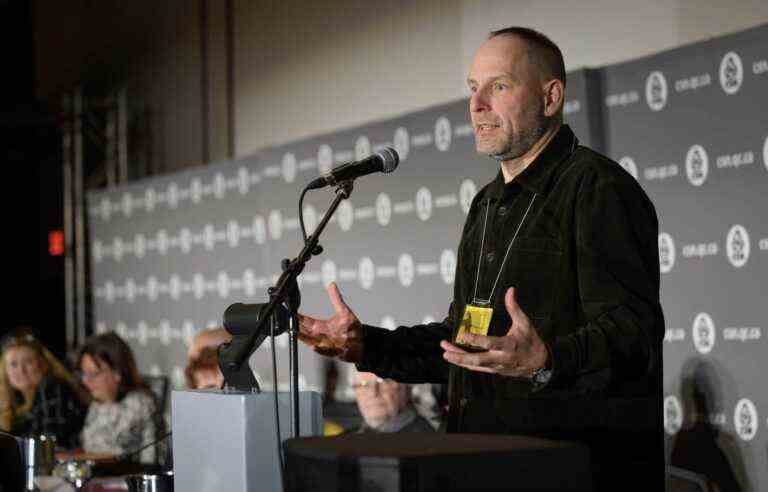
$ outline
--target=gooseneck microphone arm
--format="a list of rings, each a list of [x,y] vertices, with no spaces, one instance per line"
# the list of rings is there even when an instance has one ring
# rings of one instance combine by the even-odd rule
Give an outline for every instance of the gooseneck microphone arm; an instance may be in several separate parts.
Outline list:
[[[283,260],[283,271],[275,286],[269,289],[270,300],[261,310],[257,327],[251,333],[248,338],[248,343],[240,344],[229,356],[225,365],[227,369],[237,369],[246,363],[260,334],[265,332],[266,324],[279,305],[287,302],[291,311],[298,310],[298,302],[291,302],[289,295],[293,292],[298,294],[296,279],[302,272],[306,264],[310,259],[319,243],[319,238],[333,214],[343,200],[348,198],[351,194],[353,186],[351,181],[346,181],[338,184],[335,198],[314,231],[307,240],[298,256],[290,261]]]

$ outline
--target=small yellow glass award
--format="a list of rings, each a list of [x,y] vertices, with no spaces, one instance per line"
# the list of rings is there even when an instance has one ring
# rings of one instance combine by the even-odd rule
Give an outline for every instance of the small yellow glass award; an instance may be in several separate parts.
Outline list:
[[[464,344],[460,342],[464,334],[468,333],[473,334],[487,336],[493,312],[493,308],[468,304],[465,309],[464,315],[456,337],[455,345],[469,352],[479,352],[488,350],[483,348]]]

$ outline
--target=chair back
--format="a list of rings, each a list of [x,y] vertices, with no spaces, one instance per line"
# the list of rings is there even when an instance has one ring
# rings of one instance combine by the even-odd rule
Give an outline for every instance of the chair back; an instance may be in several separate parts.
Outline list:
[[[704,475],[673,466],[668,466],[668,486],[667,488],[669,492],[714,492],[715,490],[711,483]]]
[[[160,414],[164,414],[167,408],[169,393],[169,378],[166,376],[141,375],[142,379],[146,382],[155,397],[157,405],[157,409]]]
[[[0,491],[5,492],[22,492],[26,490],[25,476],[26,472],[26,466],[24,456],[24,449],[21,439],[6,433],[0,432],[0,471]]]

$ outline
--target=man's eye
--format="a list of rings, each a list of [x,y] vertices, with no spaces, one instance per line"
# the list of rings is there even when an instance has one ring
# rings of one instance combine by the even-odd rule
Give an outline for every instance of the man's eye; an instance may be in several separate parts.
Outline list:
[[[507,88],[507,84],[497,83],[493,85],[494,89],[494,90],[499,91],[504,90]]]

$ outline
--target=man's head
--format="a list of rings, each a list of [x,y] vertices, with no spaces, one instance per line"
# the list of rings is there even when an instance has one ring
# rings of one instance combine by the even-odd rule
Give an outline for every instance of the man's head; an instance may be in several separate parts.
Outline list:
[[[503,161],[522,157],[551,128],[562,122],[562,111],[564,99],[565,73],[562,55],[558,47],[544,35],[528,28],[513,27],[492,32],[487,40],[478,50],[472,63],[467,81],[471,92],[470,111],[476,138],[477,151]]]
[[[202,349],[198,357],[190,361],[185,370],[185,375],[187,383],[187,387],[193,389],[218,389],[223,386],[224,378],[219,367],[217,349],[214,347],[207,347]]]
[[[358,407],[366,423],[373,428],[378,427],[399,414],[409,403],[408,386],[391,380],[382,380],[372,373],[360,372],[356,374],[354,386]]]

